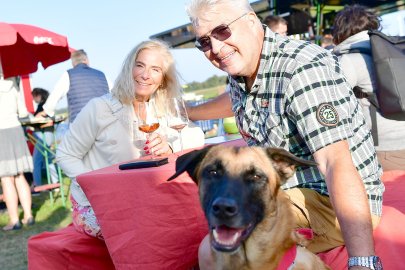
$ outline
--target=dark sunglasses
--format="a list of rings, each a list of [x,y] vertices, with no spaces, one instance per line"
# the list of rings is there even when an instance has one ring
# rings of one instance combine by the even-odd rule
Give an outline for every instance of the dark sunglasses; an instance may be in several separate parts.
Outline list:
[[[220,41],[223,41],[229,38],[232,34],[231,30],[229,27],[230,25],[238,20],[248,14],[247,12],[239,17],[227,24],[222,24],[216,27],[212,30],[210,34],[205,35],[199,38],[195,41],[195,45],[200,51],[204,52],[208,51],[212,49],[211,39],[210,38],[211,36],[216,39]]]

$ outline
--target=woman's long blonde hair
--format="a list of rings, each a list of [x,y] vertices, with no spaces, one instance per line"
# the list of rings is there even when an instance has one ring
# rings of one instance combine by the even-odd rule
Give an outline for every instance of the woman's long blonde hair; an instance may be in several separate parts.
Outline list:
[[[140,52],[146,49],[158,51],[163,59],[163,81],[160,87],[152,96],[156,103],[159,114],[165,113],[166,100],[173,97],[180,98],[182,94],[181,87],[179,82],[178,73],[175,67],[175,62],[167,44],[165,42],[157,40],[149,40],[142,42],[132,49],[124,61],[121,71],[118,76],[111,92],[114,96],[124,104],[132,104],[136,97],[135,92],[135,85],[133,75],[133,69],[135,65],[135,62]]]

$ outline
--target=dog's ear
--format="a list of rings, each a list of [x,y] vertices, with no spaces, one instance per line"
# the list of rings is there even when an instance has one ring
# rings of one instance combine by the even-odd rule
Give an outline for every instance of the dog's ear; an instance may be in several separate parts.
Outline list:
[[[316,162],[303,159],[299,158],[287,151],[283,149],[279,148],[266,148],[266,152],[269,158],[273,161],[273,165],[283,179],[285,180],[292,176],[295,172],[296,166],[316,166],[317,164]]]
[[[175,174],[170,177],[167,181],[170,181],[174,179],[180,175],[184,172],[187,171],[189,175],[193,180],[195,182],[198,184],[197,181],[196,170],[203,159],[212,146],[208,146],[199,150],[195,150],[185,154],[178,157],[176,161],[176,170]]]

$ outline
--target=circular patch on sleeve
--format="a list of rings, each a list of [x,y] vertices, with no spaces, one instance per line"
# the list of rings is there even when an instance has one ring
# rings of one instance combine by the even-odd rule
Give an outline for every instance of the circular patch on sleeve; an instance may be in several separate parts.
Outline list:
[[[337,111],[334,107],[334,106],[328,103],[323,103],[321,104],[320,104],[317,110],[317,119],[319,123],[325,126],[335,126],[338,124],[339,118]]]

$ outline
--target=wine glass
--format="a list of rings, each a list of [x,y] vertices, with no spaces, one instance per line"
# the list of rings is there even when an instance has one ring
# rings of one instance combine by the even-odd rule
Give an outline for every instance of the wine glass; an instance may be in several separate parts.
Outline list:
[[[143,102],[138,102],[137,110],[136,111],[138,119],[138,129],[143,132],[149,135],[159,128],[160,125],[155,106],[155,104],[153,101],[145,102],[141,101]],[[152,159],[154,158],[154,154],[153,149],[151,149],[151,153]]]
[[[146,141],[147,140],[146,137],[147,134],[141,131],[139,128],[140,123],[138,119],[134,121],[133,122],[133,143],[136,148],[140,150],[141,156],[144,156],[145,154],[143,149]]]
[[[180,153],[184,152],[183,151],[183,142],[181,134],[182,129],[188,124],[189,120],[185,105],[183,99],[179,98],[170,98],[169,100],[167,116],[168,126],[173,129],[177,131],[179,136],[181,146],[181,150]]]

